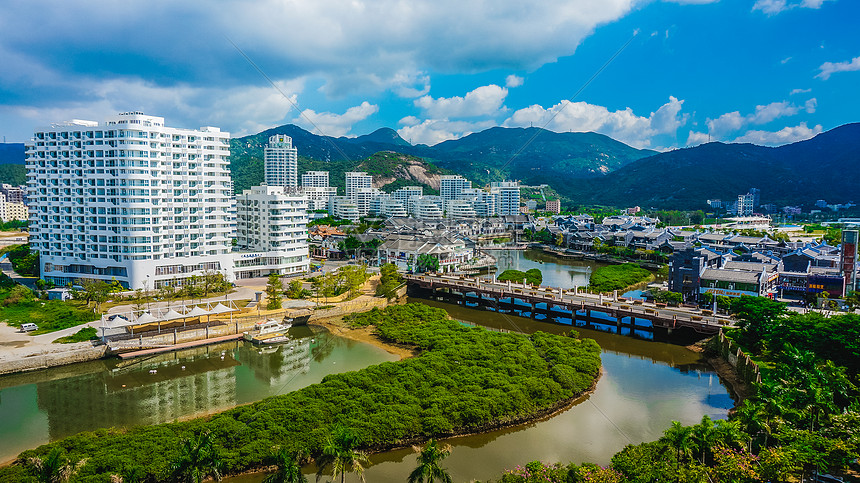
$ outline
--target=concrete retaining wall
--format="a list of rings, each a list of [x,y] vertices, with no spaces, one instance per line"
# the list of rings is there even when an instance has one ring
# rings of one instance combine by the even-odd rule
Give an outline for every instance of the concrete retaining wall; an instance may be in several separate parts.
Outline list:
[[[749,356],[742,351],[733,341],[726,337],[720,329],[719,336],[719,348],[722,356],[731,366],[735,368],[739,376],[748,384],[761,382],[761,377],[760,370],[757,364],[751,360]]]
[[[105,356],[107,349],[105,345],[92,346],[86,344],[84,347],[32,355],[16,360],[0,361],[0,375],[31,371],[70,364],[100,359]]]

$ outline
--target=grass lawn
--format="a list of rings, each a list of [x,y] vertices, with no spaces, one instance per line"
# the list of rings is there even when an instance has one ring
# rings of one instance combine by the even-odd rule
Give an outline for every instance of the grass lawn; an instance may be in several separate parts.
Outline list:
[[[0,299],[0,321],[6,322],[9,326],[19,327],[24,323],[36,323],[40,329],[29,333],[33,335],[47,333],[72,327],[95,320],[99,318],[93,310],[80,301],[38,300],[24,300],[5,306],[1,305],[7,294],[1,294]]]
[[[74,334],[56,339],[52,343],[57,343],[66,344],[89,341],[98,339],[97,329],[92,327],[84,327]]]

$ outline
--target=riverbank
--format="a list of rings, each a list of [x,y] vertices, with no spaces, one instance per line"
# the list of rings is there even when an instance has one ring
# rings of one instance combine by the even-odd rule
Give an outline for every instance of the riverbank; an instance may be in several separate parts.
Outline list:
[[[745,400],[752,396],[754,393],[753,387],[743,379],[734,366],[717,352],[709,349],[708,345],[718,336],[702,340],[694,344],[686,346],[687,349],[700,354],[703,358],[714,370],[717,374],[728,386],[731,395],[735,403],[733,411]]]
[[[339,336],[359,342],[366,343],[382,349],[389,353],[397,356],[402,360],[420,355],[420,351],[414,346],[409,346],[386,341],[380,337],[375,332],[375,326],[370,326],[354,329],[349,327],[349,324],[341,317],[314,321],[312,325],[320,326],[332,333]]]
[[[531,244],[528,248],[542,251],[547,254],[555,256],[559,258],[571,260],[589,260],[611,264],[635,263],[645,268],[652,270],[659,270],[664,264],[657,262],[627,257],[615,257],[610,255],[591,252],[587,252],[569,249],[564,249],[550,248],[549,246],[540,244]]]

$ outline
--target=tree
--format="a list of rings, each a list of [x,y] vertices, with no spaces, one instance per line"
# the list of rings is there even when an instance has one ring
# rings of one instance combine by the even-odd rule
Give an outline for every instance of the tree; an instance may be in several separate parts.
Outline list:
[[[275,472],[266,476],[262,483],[307,483],[307,479],[302,472],[300,463],[302,456],[302,452],[290,452],[283,448],[280,448],[271,454],[269,458],[271,464],[277,467]]]
[[[376,295],[381,296],[392,297],[392,292],[403,283],[403,277],[398,273],[396,265],[392,263],[386,263],[380,267],[380,282],[376,289]]]
[[[46,457],[31,457],[26,459],[24,463],[27,472],[32,476],[40,483],[60,483],[67,482],[80,468],[86,464],[86,460],[82,460],[75,463],[70,462],[61,448],[55,446]]]
[[[357,473],[361,481],[365,481],[363,474],[364,468],[363,464],[368,461],[367,455],[362,451],[358,450],[360,443],[353,431],[339,424],[333,428],[331,433],[326,437],[319,454],[315,459],[318,467],[317,480],[326,472],[331,471],[334,480],[340,475],[341,483],[345,481],[345,472],[353,472]]]
[[[779,320],[786,312],[786,307],[784,303],[774,301],[765,297],[757,297],[743,296],[732,300],[731,309],[738,322],[738,326],[740,330],[740,343],[756,350],[760,350]]]
[[[287,294],[288,298],[293,299],[299,299],[304,297],[306,291],[304,290],[302,281],[298,279],[295,279],[290,281],[288,285]]]
[[[434,272],[439,270],[439,262],[437,258],[429,254],[420,254],[417,259],[416,264],[418,272]]]
[[[281,308],[282,304],[282,293],[283,289],[281,279],[279,274],[274,272],[269,275],[266,289],[267,303],[266,310],[276,310]]]
[[[216,481],[221,481],[221,470],[222,464],[217,451],[213,443],[211,433],[207,432],[202,432],[182,440],[179,447],[180,454],[171,464],[171,481],[179,483],[200,483],[210,476]]]
[[[417,446],[413,446],[413,450],[418,454],[418,466],[410,474],[408,478],[408,483],[431,483],[438,481],[445,483],[451,483],[452,480],[450,476],[444,469],[440,467],[440,462],[451,454],[451,445],[439,445],[435,439],[431,439],[423,448]]]
[[[101,303],[105,302],[110,295],[111,285],[102,280],[83,278],[80,282],[87,305],[91,302],[95,303],[97,312],[100,312]]]

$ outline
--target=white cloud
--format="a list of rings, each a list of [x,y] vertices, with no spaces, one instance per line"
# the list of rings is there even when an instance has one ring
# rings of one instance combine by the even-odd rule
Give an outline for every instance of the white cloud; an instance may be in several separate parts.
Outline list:
[[[764,13],[768,15],[774,15],[783,11],[790,7],[787,6],[786,0],[757,0],[752,8],[753,11],[760,10]]]
[[[320,134],[335,137],[347,135],[355,123],[365,119],[379,110],[378,106],[365,101],[358,106],[351,107],[343,114],[337,114],[329,112],[318,113],[310,109],[306,109],[302,111],[301,116],[293,119],[294,123],[307,129],[316,134]]]
[[[421,122],[411,115],[400,120],[400,124],[405,125],[396,131],[404,139],[413,144],[421,144],[434,145],[447,140],[460,138],[467,135],[487,129],[496,125],[494,121],[489,120],[476,122],[428,119]]]
[[[826,81],[832,74],[839,72],[857,71],[860,70],[860,55],[847,62],[825,62],[820,67],[820,73],[816,75],[817,78],[821,78]]]
[[[812,89],[810,88],[805,89],[795,88],[790,93],[790,95],[794,95],[803,93],[807,93],[811,92]]]
[[[715,3],[719,1],[720,0],[663,0],[666,2],[684,4],[704,4]]]
[[[740,115],[739,111],[733,111],[722,115],[716,119],[708,119],[706,123],[709,129],[709,133],[716,138],[720,138],[727,133],[740,129],[746,122],[745,117]]]
[[[304,87],[304,79],[299,79],[289,82],[276,82],[279,88],[288,96],[292,103],[270,86],[254,87],[238,86],[226,88],[200,87],[185,85],[165,87],[135,79],[115,79],[89,83],[79,99],[58,103],[49,107],[17,105],[0,106],[0,116],[16,116],[32,121],[32,127],[75,118],[100,121],[119,112],[137,110],[164,117],[168,125],[187,128],[197,128],[203,125],[228,126],[232,136],[238,136],[260,131],[285,122]]]
[[[791,56],[785,58],[780,61],[781,64],[785,64],[789,62],[792,58]]]
[[[635,115],[631,108],[615,111],[611,111],[604,107],[581,102],[572,103],[566,100],[546,109],[539,105],[534,105],[518,110],[501,124],[507,127],[524,127],[533,125],[559,132],[571,131],[584,132],[592,131],[604,134],[636,147],[651,147],[651,137],[662,134],[674,134],[678,128],[686,122],[688,116],[680,115],[681,107],[684,101],[671,96],[669,101],[647,117]]]
[[[814,113],[817,106],[817,101],[814,97],[805,102],[803,106],[797,106],[787,101],[775,102],[765,105],[757,105],[753,113],[742,115],[737,111],[726,113],[715,119],[707,119],[706,123],[709,129],[710,135],[717,139],[723,139],[726,135],[739,130],[751,124],[759,125],[769,123],[779,118],[796,115],[802,110],[808,113]]]
[[[503,109],[503,102],[508,93],[507,89],[494,84],[479,87],[467,93],[464,97],[456,96],[448,98],[434,98],[428,95],[415,100],[414,104],[425,112],[432,119],[444,119],[483,116],[493,116]]]
[[[690,131],[686,144],[688,146],[695,146],[706,143],[710,141],[710,137],[707,133],[703,133],[692,131]]]
[[[783,116],[791,116],[797,114],[800,109],[786,101],[774,102],[767,105],[757,105],[754,113],[748,116],[748,122],[755,124],[765,124]]]
[[[506,87],[511,88],[519,87],[523,84],[524,80],[522,77],[511,74],[506,77],[506,81],[505,83]]]
[[[751,143],[761,145],[769,145],[773,146],[787,144],[808,139],[822,132],[823,128],[820,124],[810,129],[804,121],[797,126],[792,127],[788,126],[778,131],[773,132],[756,130],[752,130],[734,140],[733,142],[740,143]]]
[[[819,9],[826,0],[801,0],[800,2],[792,3],[788,3],[787,0],[757,0],[752,9],[754,11],[759,10],[768,15],[774,15],[793,8],[800,8]]]

